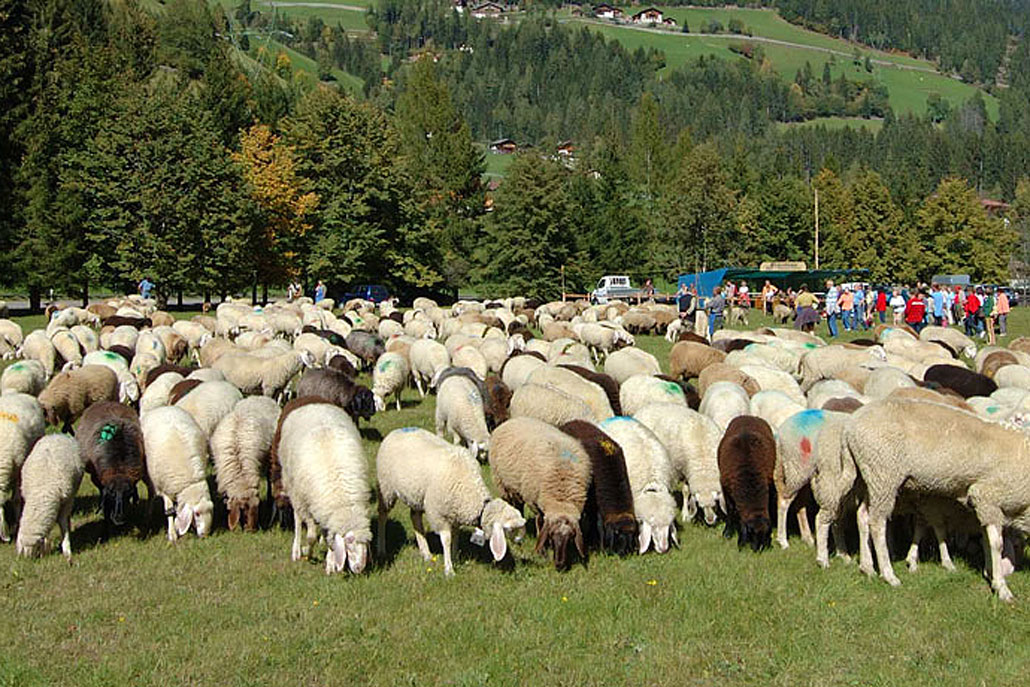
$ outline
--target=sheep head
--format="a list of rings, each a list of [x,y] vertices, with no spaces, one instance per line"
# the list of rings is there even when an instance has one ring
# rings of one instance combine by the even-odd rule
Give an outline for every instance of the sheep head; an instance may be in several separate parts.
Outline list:
[[[634,506],[637,518],[641,522],[638,537],[640,554],[644,553],[649,549],[652,542],[657,553],[665,553],[669,548],[670,534],[675,541],[675,502],[668,491],[655,489],[642,492],[634,497]]]
[[[550,517],[545,515],[543,527],[538,533],[537,553],[543,555],[548,547],[553,549],[555,567],[559,570],[567,569],[570,564],[568,556],[569,543],[573,540],[581,559],[586,557],[585,547],[582,533],[577,520],[564,515]]]
[[[213,520],[213,504],[210,498],[206,481],[201,481],[188,486],[179,496],[179,505],[175,518],[175,527],[177,534],[182,537],[191,527],[195,527],[198,537],[204,537],[211,531]]]
[[[512,531],[522,529],[525,525],[525,520],[515,508],[503,500],[495,498],[486,503],[480,518],[480,525],[482,530],[490,535],[490,549],[495,561],[500,562],[505,557],[507,550],[507,534]]]
[[[351,572],[355,574],[360,574],[367,564],[369,541],[360,537],[355,531],[348,531],[345,535],[334,534],[329,543],[329,550],[326,556],[326,573],[331,574],[343,572],[345,566],[350,568]]]
[[[626,512],[606,515],[603,520],[603,547],[620,555],[626,555],[635,549],[638,543],[639,527],[636,519],[632,513]]]
[[[771,525],[769,517],[762,515],[757,515],[745,519],[741,518],[740,530],[738,538],[738,547],[742,549],[745,545],[749,545],[753,551],[758,552],[770,546],[771,540]]]
[[[139,500],[135,480],[123,477],[118,477],[103,485],[101,492],[101,506],[104,518],[116,526],[123,526],[126,521],[125,512],[129,506]]]

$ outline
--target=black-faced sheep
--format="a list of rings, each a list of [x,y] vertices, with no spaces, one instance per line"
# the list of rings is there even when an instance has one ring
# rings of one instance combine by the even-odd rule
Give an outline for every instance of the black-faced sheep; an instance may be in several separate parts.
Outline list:
[[[104,538],[108,536],[110,524],[119,527],[125,524],[127,508],[138,501],[137,483],[141,481],[147,484],[149,497],[154,495],[146,470],[144,454],[144,443],[140,421],[135,411],[128,407],[112,401],[101,401],[90,406],[83,414],[75,433],[86,469],[99,492],[104,520]]]
[[[345,337],[346,348],[359,357],[365,363],[366,367],[371,367],[386,351],[385,345],[382,339],[375,335],[367,332],[359,331],[353,331]]]
[[[976,396],[989,396],[997,389],[997,385],[992,379],[967,369],[949,365],[940,364],[930,366],[923,375],[924,383],[932,388],[939,387],[953,390],[965,398]]]
[[[596,541],[602,548],[622,555],[632,552],[637,545],[638,529],[631,488],[624,455],[620,446],[594,424],[581,420],[576,420],[559,427],[562,431],[578,440],[591,460],[592,479],[582,520],[585,525],[585,535],[589,541]]]
[[[771,539],[771,524],[769,510],[769,500],[776,458],[776,442],[770,427],[764,420],[751,416],[736,417],[729,423],[718,450],[718,459],[725,510],[727,514],[726,536],[730,535],[734,526],[738,531],[738,547],[750,545],[753,551],[759,551],[769,546]]]

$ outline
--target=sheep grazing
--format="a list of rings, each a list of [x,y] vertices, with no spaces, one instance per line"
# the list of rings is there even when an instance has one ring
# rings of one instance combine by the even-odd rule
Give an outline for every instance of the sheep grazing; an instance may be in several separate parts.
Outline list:
[[[18,350],[22,358],[39,361],[43,366],[48,379],[53,375],[56,367],[57,352],[53,344],[43,330],[36,330],[27,335]]]
[[[45,429],[44,413],[35,398],[25,394],[10,393],[0,396],[0,541],[10,541],[10,535],[4,513],[4,505],[18,493],[21,469],[25,459],[37,441],[43,436]]]
[[[926,371],[923,376],[924,383],[932,387],[940,387],[952,390],[967,399],[974,396],[989,396],[998,389],[995,381],[985,376],[964,368],[957,367],[950,365],[932,365]]]
[[[728,382],[739,386],[744,389],[748,396],[752,396],[762,390],[757,381],[740,369],[724,363],[714,363],[704,369],[698,379],[698,391],[703,399],[707,394],[709,388],[720,382]]]
[[[41,362],[34,360],[24,360],[13,363],[6,368],[0,377],[0,395],[11,393],[24,393],[35,397],[46,387],[46,372]]]
[[[93,483],[99,491],[104,521],[104,538],[108,537],[110,525],[118,527],[125,525],[127,508],[139,500],[137,485],[142,480],[147,486],[149,495],[153,496],[153,489],[150,485],[144,459],[144,443],[140,421],[134,410],[117,402],[103,401],[91,405],[83,414],[75,433],[82,459]]]
[[[632,490],[622,449],[614,440],[592,423],[577,419],[560,427],[561,431],[577,439],[590,459],[592,479],[583,519],[589,529],[586,535],[588,540],[597,540],[602,548],[620,555],[630,553],[637,545],[639,529],[635,514]],[[597,532],[592,532],[595,525],[599,528]]]
[[[656,435],[642,423],[632,418],[621,416],[604,421],[599,427],[622,447],[632,491],[635,515],[640,525],[639,539],[639,553],[644,554],[653,543],[656,553],[664,553],[669,549],[670,535],[673,543],[678,543],[675,525],[676,505],[670,492],[673,481],[673,468],[667,451]]]
[[[739,385],[729,382],[717,382],[705,391],[702,400],[699,411],[713,420],[721,431],[725,431],[732,420],[736,417],[746,415],[750,412],[750,400],[746,391]]]
[[[769,514],[769,491],[772,484],[776,457],[776,442],[769,424],[760,418],[745,415],[733,419],[729,424],[718,448],[718,461],[727,522],[725,533],[728,537],[735,527],[738,531],[738,548],[748,545],[756,552],[769,546],[771,538],[771,524]]]
[[[713,347],[691,341],[682,341],[675,344],[670,352],[669,357],[670,376],[676,379],[684,378],[688,379],[698,377],[705,368],[713,364],[723,362],[726,357],[725,353]]]
[[[260,396],[247,398],[238,402],[231,413],[221,420],[210,439],[210,446],[219,491],[224,497],[228,512],[228,527],[230,531],[237,529],[242,521],[244,531],[253,532],[258,527],[259,487],[260,478],[267,472],[269,453],[279,414],[279,407],[272,399]]]
[[[594,413],[584,401],[552,385],[524,384],[513,393],[510,406],[510,414],[512,418],[523,417],[533,417],[557,427],[578,419],[594,421]]]
[[[570,370],[587,380],[601,387],[604,391],[608,399],[612,411],[614,415],[623,415],[620,400],[620,385],[610,376],[579,365],[571,364],[560,364],[559,367]]]
[[[185,378],[194,372],[194,368],[186,367],[170,364],[163,364],[148,371],[145,378],[144,390],[148,387],[163,375],[171,373],[176,373]]]
[[[426,339],[418,339],[411,347],[409,354],[412,374],[421,397],[425,397],[426,392],[423,383],[428,387],[435,384],[436,377],[449,367],[451,363],[450,356],[445,346],[437,341]]]
[[[66,433],[71,433],[72,425],[91,404],[101,401],[118,401],[118,380],[116,375],[110,368],[100,365],[87,365],[81,368],[59,373],[38,396],[49,424],[56,426],[60,425]]]
[[[833,378],[837,372],[855,365],[882,365],[886,360],[886,354],[881,345],[867,348],[847,348],[843,346],[822,346],[810,350],[801,357],[800,370],[802,377],[801,390],[806,393],[817,381]]]
[[[500,375],[505,384],[514,392],[528,380],[530,374],[538,368],[547,364],[544,355],[530,350],[510,357],[502,367]]]
[[[531,505],[540,515],[536,552],[543,555],[549,547],[554,551],[554,564],[558,570],[565,570],[570,563],[570,545],[574,545],[581,558],[585,559],[586,551],[579,522],[584,508],[591,479],[590,458],[577,440],[543,421],[526,417],[515,417],[496,428],[492,436],[489,458],[492,474],[501,497],[518,508],[523,504]]]
[[[186,380],[175,386],[169,397],[170,404],[184,410],[191,415],[206,437],[210,437],[223,418],[230,413],[243,397],[239,390],[227,381],[201,382],[180,398],[175,399],[179,388],[198,380]]]
[[[315,361],[313,357],[308,351],[289,351],[267,358],[252,354],[229,353],[219,358],[211,367],[225,374],[225,378],[245,394],[260,394],[280,400],[288,384],[303,367],[312,367]]]
[[[489,375],[484,382],[486,393],[484,397],[486,419],[488,428],[492,431],[497,426],[508,420],[510,416],[510,406],[513,395],[511,389],[496,375]]]
[[[330,358],[326,366],[329,368],[342,373],[352,380],[358,376],[359,372],[352,362],[344,354],[337,354]]]
[[[484,482],[478,465],[465,450],[454,446],[424,430],[412,427],[405,427],[391,432],[381,443],[376,458],[378,493],[378,552],[381,559],[385,556],[387,516],[397,500],[403,501],[411,510],[411,517],[419,550],[425,560],[432,557],[425,536],[423,514],[430,528],[439,534],[443,551],[445,576],[454,575],[453,557],[457,547],[453,534],[456,526],[477,527],[489,537],[490,549],[496,563],[503,560],[507,552],[507,533],[525,526],[525,520],[517,510],[503,500],[492,498]],[[452,378],[451,382],[466,382],[460,378]]]
[[[59,525],[61,533],[61,550],[66,559],[72,555],[70,538],[71,526],[70,519],[75,499],[84,473],[78,445],[72,437],[63,434],[46,436],[38,440],[21,468],[21,493],[24,504],[19,525],[16,543],[16,554],[28,557],[41,556],[49,551],[48,537],[55,523]]]
[[[630,377],[637,374],[661,374],[661,368],[656,357],[635,347],[626,347],[613,352],[605,358],[604,367],[604,372],[616,380],[620,384]]]
[[[623,382],[620,388],[620,405],[627,415],[635,415],[638,410],[653,403],[677,403],[687,407],[687,401],[682,387],[675,381],[665,380],[649,375],[634,375]]]
[[[1006,569],[1002,561],[1002,529],[1008,526],[1024,532],[1030,531],[1030,473],[1026,469],[1030,454],[1030,440],[1023,432],[985,421],[972,414],[940,404],[887,400],[871,404],[856,412],[843,432],[842,446],[860,473],[868,494],[868,525],[882,577],[893,586],[901,584],[892,568],[886,538],[886,526],[901,487],[916,495],[924,494],[954,500],[971,506],[986,534],[992,588],[1003,601],[1011,601],[1013,596],[1005,580]],[[868,574],[873,574],[872,561],[863,556],[862,569]],[[925,431],[926,427],[942,428],[944,435]],[[891,437],[905,437],[904,441],[890,440]]]
[[[395,398],[397,411],[401,410],[401,394],[407,383],[410,370],[408,360],[402,355],[395,352],[385,352],[378,359],[373,370],[373,381],[372,392],[374,397],[375,407],[377,411],[385,410],[386,398],[393,394]]]
[[[473,456],[478,457],[481,451],[488,451],[490,438],[486,418],[483,393],[477,384],[463,376],[449,376],[438,386],[435,414],[435,429],[437,435],[443,437],[446,430],[456,444],[460,440],[464,441]]]
[[[367,387],[355,383],[345,374],[329,368],[307,370],[302,376],[297,386],[296,397],[317,396],[344,409],[357,425],[359,418],[371,419],[376,410],[374,399],[371,392]]]
[[[366,566],[371,535],[368,511],[370,492],[368,465],[357,428],[343,410],[327,403],[310,403],[292,410],[282,422],[277,452],[282,472],[282,484],[294,510],[294,538],[291,553],[292,561],[309,554],[320,532],[324,529],[329,550],[325,562],[327,574],[342,572],[346,566],[355,574],[362,572]],[[306,526],[306,540],[302,545],[302,529]]]
[[[482,353],[475,346],[469,345],[463,345],[452,351],[451,356],[451,364],[457,367],[466,367],[472,369],[480,379],[485,379],[489,369],[488,363]]]
[[[363,362],[366,367],[371,367],[386,351],[384,343],[379,337],[367,332],[359,331],[352,331],[345,339],[347,349],[356,355]]]
[[[563,367],[555,367],[548,365],[537,369],[530,375],[528,380],[529,384],[552,386],[586,403],[590,409],[594,420],[598,422],[614,416],[606,392],[602,387]]]
[[[181,408],[167,405],[147,413],[141,421],[146,459],[146,469],[153,486],[153,494],[162,498],[167,519],[167,537],[174,542],[194,526],[199,537],[204,537],[211,531],[213,516],[213,505],[206,480],[208,449],[207,437],[191,415]]]

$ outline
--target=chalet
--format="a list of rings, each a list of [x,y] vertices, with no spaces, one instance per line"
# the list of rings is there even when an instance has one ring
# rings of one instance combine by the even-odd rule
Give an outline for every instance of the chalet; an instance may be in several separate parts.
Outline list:
[[[515,141],[509,138],[503,138],[490,143],[489,148],[490,152],[496,154],[512,154],[518,151],[518,147]]]
[[[980,202],[986,213],[990,216],[997,216],[1002,215],[1010,209],[1010,205],[1004,202],[985,198],[981,198]]]
[[[452,0],[452,10],[460,14],[464,13],[467,6],[467,0]]]
[[[674,18],[670,17],[664,17],[662,20],[662,24],[667,27],[671,28],[675,28],[677,26],[677,22]]]
[[[475,18],[496,18],[503,14],[505,10],[503,6],[494,2],[486,2],[477,5],[470,10],[471,16]]]
[[[602,3],[593,7],[593,13],[595,17],[605,19],[620,19],[624,17],[623,11],[617,7],[607,4]]]
[[[631,22],[637,24],[662,24],[664,18],[662,12],[656,8],[652,7],[649,7],[631,16]]]
[[[571,140],[559,142],[556,148],[556,152],[559,157],[572,159],[574,152],[574,146]]]

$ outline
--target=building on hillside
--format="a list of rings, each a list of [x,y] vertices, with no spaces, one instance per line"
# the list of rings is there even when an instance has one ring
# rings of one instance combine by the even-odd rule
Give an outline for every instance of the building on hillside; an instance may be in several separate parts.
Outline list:
[[[663,13],[655,7],[649,7],[631,16],[631,22],[637,24],[662,24],[664,17]]]
[[[574,157],[574,143],[570,140],[559,142],[556,148],[556,152],[559,157],[570,159]]]
[[[664,17],[662,21],[663,25],[670,28],[674,28],[678,25],[676,20],[671,17]]]
[[[471,16],[475,18],[495,18],[499,17],[504,13],[505,9],[502,5],[494,2],[486,2],[477,5],[470,10]]]
[[[593,8],[594,17],[606,19],[620,19],[624,17],[623,11],[617,7],[607,4],[602,3]]]
[[[515,141],[509,138],[503,138],[490,143],[489,148],[490,152],[496,154],[512,154],[518,151],[518,146]]]
[[[452,10],[460,14],[464,13],[467,7],[467,0],[452,0]]]
[[[1002,215],[1010,209],[1010,205],[1004,202],[985,198],[981,198],[980,202],[986,213],[991,216],[997,216]]]

